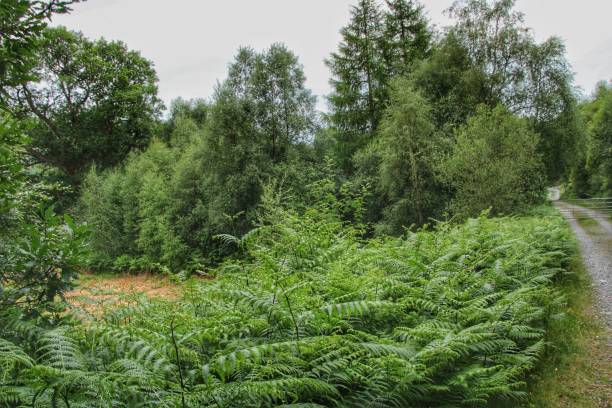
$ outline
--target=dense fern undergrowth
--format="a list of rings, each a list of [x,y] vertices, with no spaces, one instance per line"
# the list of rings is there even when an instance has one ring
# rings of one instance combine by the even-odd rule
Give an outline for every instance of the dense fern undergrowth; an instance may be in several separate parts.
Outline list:
[[[243,237],[221,236],[226,245],[238,245],[243,256],[220,266],[215,281],[188,281],[181,301],[139,299],[96,318],[78,318],[70,314],[47,315],[36,321],[26,320],[15,311],[2,313],[0,347],[0,406],[57,407],[437,407],[519,406],[526,398],[526,374],[535,367],[547,344],[547,328],[553,319],[563,319],[564,299],[556,284],[565,277],[574,248],[566,223],[551,209],[543,208],[530,216],[489,219],[485,215],[459,226],[441,222],[421,232],[407,231],[404,237],[363,241],[359,230],[340,221],[331,199],[301,213],[285,209],[269,198],[258,228]]]

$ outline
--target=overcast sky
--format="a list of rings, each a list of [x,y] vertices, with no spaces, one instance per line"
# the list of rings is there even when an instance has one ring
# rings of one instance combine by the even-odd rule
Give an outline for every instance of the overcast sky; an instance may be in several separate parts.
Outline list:
[[[319,108],[326,106],[323,96],[329,93],[329,72],[323,61],[336,47],[340,39],[339,30],[348,22],[350,5],[357,0],[90,0],[74,6],[73,13],[54,17],[53,25],[64,25],[70,29],[82,31],[87,37],[120,40],[154,62],[160,80],[159,92],[167,107],[173,98],[210,98],[215,83],[225,77],[228,63],[232,60],[239,46],[248,45],[260,50],[275,42],[283,42],[298,55],[304,67],[308,86],[319,98]],[[525,13],[526,21],[540,41],[555,34],[565,41],[569,59],[576,74],[576,84],[590,94],[597,81],[612,79],[612,0],[517,0],[517,8]],[[432,24],[442,27],[449,23],[443,12],[454,0],[422,0]]]

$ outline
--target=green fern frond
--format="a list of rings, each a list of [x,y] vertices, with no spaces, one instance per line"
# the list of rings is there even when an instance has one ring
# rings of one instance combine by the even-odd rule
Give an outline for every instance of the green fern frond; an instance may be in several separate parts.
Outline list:
[[[61,370],[84,370],[84,366],[83,357],[77,342],[67,335],[68,328],[59,328],[45,332],[39,339],[39,347],[38,352],[40,356],[40,360],[49,366]]]

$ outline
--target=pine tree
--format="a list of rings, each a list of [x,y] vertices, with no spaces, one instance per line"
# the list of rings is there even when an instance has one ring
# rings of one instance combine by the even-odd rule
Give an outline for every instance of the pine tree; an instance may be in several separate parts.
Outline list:
[[[352,10],[350,23],[342,30],[343,39],[338,49],[327,62],[332,72],[333,77],[331,81],[333,92],[329,99],[332,112],[329,119],[336,133],[337,145],[337,159],[344,169],[351,172],[353,155],[371,141],[378,128],[388,104],[391,79],[397,76],[407,76],[411,71],[415,62],[422,59],[428,55],[431,41],[431,34],[421,6],[413,0],[386,0],[387,9],[382,10],[374,0],[362,0]]]
[[[374,0],[360,0],[359,4],[352,9],[350,23],[341,32],[343,39],[337,52],[333,53],[327,63],[333,75],[331,82],[333,91],[329,99],[332,111],[330,119],[337,133],[339,151],[337,152],[340,164],[349,171],[351,156],[367,143],[380,122],[384,108],[386,72],[380,47],[381,40],[384,34],[383,14]]]
[[[429,29],[427,20],[423,11],[423,6],[412,0],[386,0],[389,11],[385,14],[385,34],[383,38],[383,44],[386,62],[391,76],[408,76],[415,62],[421,60],[429,55],[431,47],[432,33]]]

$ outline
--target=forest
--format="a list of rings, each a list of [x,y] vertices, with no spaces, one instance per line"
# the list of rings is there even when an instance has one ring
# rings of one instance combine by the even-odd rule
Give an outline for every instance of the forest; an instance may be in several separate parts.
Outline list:
[[[1,0],[0,13],[0,407],[534,407],[534,377],[553,354],[574,346],[564,328],[573,326],[571,288],[578,284],[576,241],[567,222],[547,200],[547,187],[560,186],[566,198],[583,199],[612,197],[612,82],[601,81],[592,96],[584,96],[576,86],[563,41],[555,36],[539,43],[512,0],[458,0],[446,12],[453,24],[443,28],[432,25],[422,4],[415,0],[355,0],[335,51],[326,59],[332,91],[326,98],[328,111],[319,111],[298,55],[280,42],[261,50],[240,47],[211,95],[189,100],[178,98],[166,107],[158,95],[158,79],[153,62],[123,42],[88,38],[79,32],[49,24],[54,15],[69,13],[79,0]],[[182,288],[180,298],[125,297],[103,311],[84,313],[68,296],[85,275],[157,274]]]

